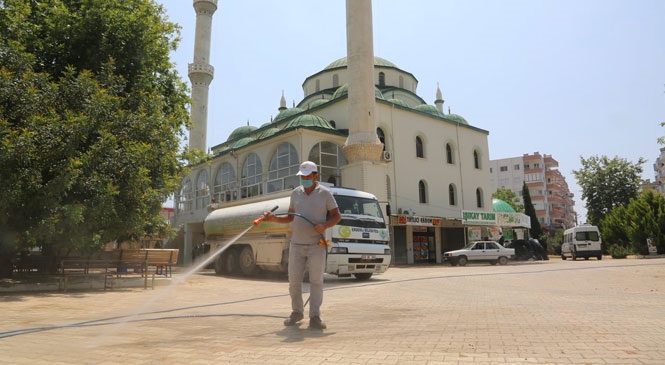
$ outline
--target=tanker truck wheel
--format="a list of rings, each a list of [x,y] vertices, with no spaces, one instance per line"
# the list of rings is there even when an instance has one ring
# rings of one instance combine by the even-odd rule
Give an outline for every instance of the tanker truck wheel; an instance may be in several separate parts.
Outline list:
[[[240,270],[243,274],[247,276],[251,275],[255,272],[256,268],[256,263],[254,257],[252,248],[249,246],[245,246],[240,252],[238,259],[238,263]]]

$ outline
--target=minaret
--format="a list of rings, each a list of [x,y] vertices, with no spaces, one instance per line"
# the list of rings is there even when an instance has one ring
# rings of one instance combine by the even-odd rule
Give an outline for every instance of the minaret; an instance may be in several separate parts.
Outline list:
[[[387,165],[382,161],[383,151],[383,145],[379,140],[376,132],[378,115],[376,111],[373,42],[372,5],[371,0],[346,0],[347,50],[347,65],[349,85],[348,92],[348,105],[349,135],[343,148],[348,164],[343,167],[343,184],[352,187],[371,192],[381,201],[385,201],[387,197],[386,184]]]
[[[440,90],[438,82],[437,83],[437,87],[435,104],[437,109],[442,113],[443,113],[443,109],[444,101],[443,99],[441,90]]]
[[[207,150],[207,119],[209,86],[214,76],[214,68],[209,64],[211,37],[212,17],[217,9],[217,0],[193,0],[193,6],[196,12],[196,25],[193,63],[188,65],[188,75],[192,85],[191,97],[192,99],[191,118],[193,125],[192,129],[189,134],[189,146],[190,150],[197,149],[206,153]]]

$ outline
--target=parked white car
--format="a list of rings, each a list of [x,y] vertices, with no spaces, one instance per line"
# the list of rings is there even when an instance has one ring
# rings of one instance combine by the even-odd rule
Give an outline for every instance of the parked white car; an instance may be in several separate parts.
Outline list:
[[[458,250],[450,251],[444,253],[444,260],[450,262],[452,266],[460,265],[461,266],[465,266],[468,261],[485,261],[495,265],[498,263],[504,265],[515,256],[515,250],[512,248],[506,248],[497,242],[493,241],[479,241],[467,244],[464,248]]]

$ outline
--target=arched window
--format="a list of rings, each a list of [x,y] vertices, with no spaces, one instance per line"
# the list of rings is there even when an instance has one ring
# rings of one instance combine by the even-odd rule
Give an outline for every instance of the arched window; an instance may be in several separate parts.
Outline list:
[[[477,150],[474,150],[473,155],[474,162],[474,166],[476,169],[480,169],[481,167],[480,156]]]
[[[404,87],[404,81],[403,76],[400,75],[398,79],[399,87],[403,89]]]
[[[453,153],[453,149],[450,143],[447,143],[446,146],[446,160],[448,164],[453,164],[454,162]]]
[[[415,139],[416,145],[416,156],[420,158],[424,158],[424,148],[422,139],[420,137],[416,137],[416,141]]]
[[[232,165],[225,161],[217,171],[213,187],[213,196],[217,202],[236,200],[237,198],[237,184],[235,171]]]
[[[377,128],[376,130],[377,136],[380,141],[383,145],[383,149],[384,151],[386,150],[385,139],[385,135],[384,131],[380,128]]]
[[[257,153],[251,153],[247,158],[243,166],[241,178],[241,198],[246,198],[256,196],[263,194],[262,181],[262,165]]]
[[[185,177],[182,181],[180,189],[178,194],[176,198],[176,206],[179,212],[189,211],[192,210],[193,195],[193,191],[191,179],[189,177]]]
[[[427,203],[427,192],[426,183],[422,180],[420,181],[419,182],[419,202],[423,204]]]
[[[477,206],[478,208],[482,208],[484,205],[483,198],[483,194],[481,189],[477,187],[476,192]]]
[[[321,80],[317,79],[315,81],[315,91],[318,92],[320,91],[320,81]]]
[[[195,195],[196,197],[196,204],[195,202],[196,209],[200,209],[205,207],[209,204],[210,200],[210,192],[208,178],[208,171],[204,169],[199,172],[197,180]]]
[[[325,141],[317,144],[311,149],[307,159],[313,162],[319,167],[319,180],[340,186],[342,185],[341,176],[341,166],[345,166],[347,162],[342,151],[341,147],[331,142],[325,142]]]
[[[299,179],[297,175],[300,163],[296,149],[292,144],[286,142],[279,145],[271,160],[269,167],[269,173],[267,187],[268,193],[289,189],[293,189],[299,185]]]
[[[383,72],[379,72],[379,87],[385,87],[385,73]]]
[[[449,190],[448,188],[449,198],[449,205],[452,206],[453,206],[457,205],[456,192],[456,188],[454,184],[449,184]]]
[[[334,74],[332,77],[332,86],[335,87],[339,87],[339,78],[338,74]]]

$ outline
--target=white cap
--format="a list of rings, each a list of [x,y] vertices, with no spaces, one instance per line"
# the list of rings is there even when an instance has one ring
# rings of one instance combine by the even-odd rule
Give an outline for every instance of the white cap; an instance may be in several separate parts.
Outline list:
[[[314,163],[310,161],[304,161],[300,166],[299,172],[296,174],[299,176],[308,176],[313,172],[318,172],[317,165]]]

